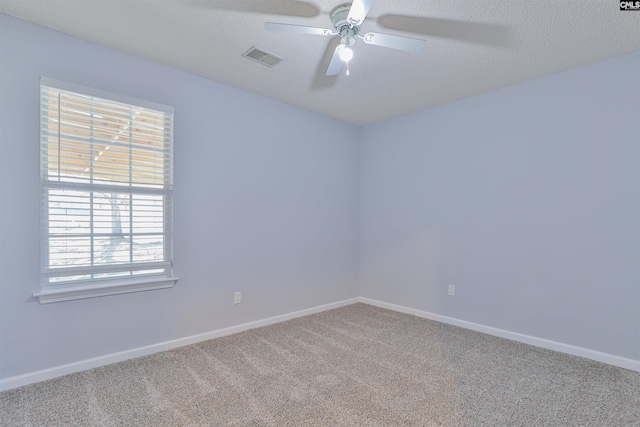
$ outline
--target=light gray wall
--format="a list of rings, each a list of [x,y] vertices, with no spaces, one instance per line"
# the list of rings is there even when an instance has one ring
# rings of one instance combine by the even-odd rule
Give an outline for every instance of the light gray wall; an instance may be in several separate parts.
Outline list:
[[[358,128],[223,85],[0,15],[0,378],[7,377],[196,334],[357,296],[357,219]],[[39,290],[39,223],[40,201],[39,166],[39,75],[175,106],[175,273],[181,280],[171,289],[40,305],[30,294]],[[233,291],[242,291],[243,304],[233,306]],[[247,68],[262,66],[247,61]],[[264,67],[264,73],[277,71]]]
[[[361,137],[361,296],[629,358],[640,359],[640,51],[364,128]],[[447,284],[455,284],[457,296],[447,297]]]
[[[640,360],[640,82],[640,56],[638,52],[361,129],[144,60],[78,40],[0,14],[0,379],[195,334],[361,295],[367,297]],[[38,78],[42,75],[175,106],[176,111],[175,190],[176,273],[181,279],[174,289],[40,305],[30,295],[39,289],[39,173]],[[234,306],[231,302],[234,290],[243,291],[243,304]],[[457,297],[446,297],[448,283],[457,285]],[[358,258],[361,286],[358,290]]]

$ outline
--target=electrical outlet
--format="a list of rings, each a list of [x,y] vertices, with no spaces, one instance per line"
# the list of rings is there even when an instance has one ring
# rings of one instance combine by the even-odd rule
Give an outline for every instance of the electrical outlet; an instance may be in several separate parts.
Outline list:
[[[455,296],[455,285],[448,285],[448,295],[451,296]]]
[[[240,304],[241,302],[241,292],[235,292],[234,295],[234,304]]]

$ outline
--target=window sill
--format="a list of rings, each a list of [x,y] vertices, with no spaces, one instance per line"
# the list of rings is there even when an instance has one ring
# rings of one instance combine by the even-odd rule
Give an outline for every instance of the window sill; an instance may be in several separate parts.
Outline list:
[[[169,288],[173,287],[179,278],[151,278],[114,282],[107,284],[97,285],[72,286],[55,289],[43,289],[39,292],[32,295],[39,299],[40,304],[44,304],[104,296],[135,292]]]

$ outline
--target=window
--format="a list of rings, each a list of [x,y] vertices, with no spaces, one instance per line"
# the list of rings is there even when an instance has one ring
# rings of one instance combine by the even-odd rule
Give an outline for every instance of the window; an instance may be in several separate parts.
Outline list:
[[[169,107],[131,99],[42,77],[40,86],[42,210],[42,291],[36,295],[42,303],[173,286],[172,261],[173,109]]]

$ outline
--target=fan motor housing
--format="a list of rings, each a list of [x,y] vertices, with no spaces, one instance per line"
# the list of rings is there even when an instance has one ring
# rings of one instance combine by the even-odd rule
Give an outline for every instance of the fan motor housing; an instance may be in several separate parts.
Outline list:
[[[351,8],[351,3],[345,3],[338,6],[331,10],[330,15],[331,21],[333,25],[337,32],[343,36],[343,32],[345,29],[349,29],[353,31],[353,35],[355,35],[360,31],[360,27],[351,24],[348,19],[349,12]]]

